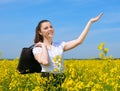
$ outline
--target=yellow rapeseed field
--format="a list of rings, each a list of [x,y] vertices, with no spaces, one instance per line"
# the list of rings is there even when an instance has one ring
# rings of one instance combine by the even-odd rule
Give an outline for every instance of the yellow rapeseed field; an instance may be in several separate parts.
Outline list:
[[[58,84],[55,87],[53,84],[54,80],[52,76],[49,79],[49,80],[45,78],[42,78],[40,73],[24,74],[19,74],[19,73],[16,69],[18,63],[18,59],[13,59],[15,60],[1,60],[0,63],[0,91],[120,91],[120,60],[65,60],[65,72],[66,77],[62,85]]]

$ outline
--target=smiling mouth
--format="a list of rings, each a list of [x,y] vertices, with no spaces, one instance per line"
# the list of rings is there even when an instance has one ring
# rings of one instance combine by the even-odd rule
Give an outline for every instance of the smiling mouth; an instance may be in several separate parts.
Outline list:
[[[48,33],[48,35],[53,36],[53,33]]]
[[[51,32],[47,34],[53,35],[55,33]]]

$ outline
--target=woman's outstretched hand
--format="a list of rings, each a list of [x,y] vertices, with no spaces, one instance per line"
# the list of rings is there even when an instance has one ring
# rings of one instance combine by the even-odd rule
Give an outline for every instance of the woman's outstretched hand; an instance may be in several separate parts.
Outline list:
[[[97,21],[102,17],[103,13],[100,13],[97,17],[90,19],[90,22],[93,23]]]

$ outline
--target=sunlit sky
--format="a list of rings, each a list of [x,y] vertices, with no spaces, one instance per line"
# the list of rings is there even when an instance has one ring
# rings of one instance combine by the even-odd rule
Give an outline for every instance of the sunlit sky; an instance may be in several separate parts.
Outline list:
[[[82,45],[79,46],[69,51],[65,52],[64,57],[65,58],[94,58],[99,57],[100,52],[97,48],[98,46],[101,42],[105,42],[105,47],[109,48],[108,56],[112,55],[114,57],[120,57],[120,1],[118,0],[67,0],[0,0],[0,50],[2,53],[2,58],[15,58],[20,56],[20,53],[23,47],[28,47],[34,43],[35,30],[36,26],[40,20],[46,19],[51,21],[55,31],[55,35],[54,36],[53,41],[68,41],[72,40],[76,38],[80,35],[90,18],[96,17],[100,12],[104,13],[103,17],[97,22],[92,25],[88,34]]]

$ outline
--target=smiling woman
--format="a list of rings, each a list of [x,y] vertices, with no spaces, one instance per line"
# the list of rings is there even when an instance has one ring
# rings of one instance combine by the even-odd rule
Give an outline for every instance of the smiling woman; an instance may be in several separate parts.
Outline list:
[[[89,20],[85,28],[78,38],[71,41],[65,42],[64,41],[60,42],[54,42],[52,39],[54,35],[54,29],[51,22],[48,20],[43,20],[39,22],[36,28],[36,32],[34,41],[35,45],[33,49],[33,53],[36,60],[41,64],[42,69],[41,73],[42,71],[42,75],[43,77],[45,76],[49,77],[49,73],[52,73],[53,75],[58,74],[64,74],[64,65],[63,56],[62,58],[64,51],[67,51],[76,47],[81,44],[84,40],[89,30],[91,25],[95,22],[99,20],[102,16],[102,13],[100,14],[96,17]]]
[[[42,20],[42,22],[41,20],[36,28],[36,33],[34,41],[34,43],[38,43],[39,41],[43,42],[43,36],[42,35],[46,36],[47,38],[47,35],[50,35],[48,34],[52,32],[52,36],[50,37],[53,37],[54,30],[52,28],[53,28],[50,22],[51,21],[46,20]],[[50,29],[51,28],[52,30],[48,32],[47,29],[49,28]],[[43,24],[43,27],[41,27],[42,26]],[[44,31],[39,31],[42,30]],[[40,30],[40,26],[41,28]]]

